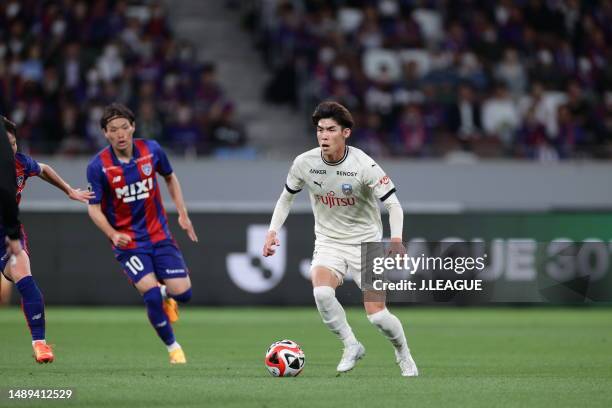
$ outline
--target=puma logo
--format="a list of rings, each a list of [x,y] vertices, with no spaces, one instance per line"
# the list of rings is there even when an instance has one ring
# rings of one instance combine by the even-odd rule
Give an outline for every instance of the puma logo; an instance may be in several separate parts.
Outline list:
[[[314,181],[314,184],[318,186],[322,189],[322,182],[320,182]]]

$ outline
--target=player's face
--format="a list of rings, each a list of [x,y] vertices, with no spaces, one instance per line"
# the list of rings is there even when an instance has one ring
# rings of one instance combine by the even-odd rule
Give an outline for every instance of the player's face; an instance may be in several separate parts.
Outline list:
[[[114,149],[121,151],[128,149],[132,145],[133,135],[135,130],[135,126],[129,122],[129,120],[125,118],[116,118],[107,123],[104,133],[106,138]]]
[[[9,132],[7,132],[9,143],[10,144],[14,154],[16,154],[17,150],[17,144],[15,135]]]
[[[321,148],[323,153],[331,155],[342,150],[343,153],[346,143],[346,139],[350,136],[351,130],[347,128],[342,128],[334,119],[328,118],[320,119],[317,125],[317,137],[319,145]]]

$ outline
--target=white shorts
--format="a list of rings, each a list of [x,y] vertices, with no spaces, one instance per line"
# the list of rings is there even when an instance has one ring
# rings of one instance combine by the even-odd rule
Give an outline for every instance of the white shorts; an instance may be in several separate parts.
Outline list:
[[[315,248],[313,254],[311,265],[311,269],[317,266],[322,266],[328,268],[336,275],[339,280],[341,285],[346,277],[353,280],[361,289],[361,244],[347,244],[315,243]]]

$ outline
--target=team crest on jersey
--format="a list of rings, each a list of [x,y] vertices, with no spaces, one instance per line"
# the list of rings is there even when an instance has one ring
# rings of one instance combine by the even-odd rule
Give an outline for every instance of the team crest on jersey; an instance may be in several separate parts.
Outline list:
[[[147,164],[143,164],[141,167],[142,172],[147,176],[150,176],[152,172],[152,167],[150,163],[145,163]]]
[[[344,194],[344,195],[348,196],[352,195],[353,191],[352,185],[347,183],[343,184],[342,185],[342,191]]]
[[[17,184],[18,187],[21,188],[24,182],[24,176],[20,175],[22,176],[18,176],[16,180]]]

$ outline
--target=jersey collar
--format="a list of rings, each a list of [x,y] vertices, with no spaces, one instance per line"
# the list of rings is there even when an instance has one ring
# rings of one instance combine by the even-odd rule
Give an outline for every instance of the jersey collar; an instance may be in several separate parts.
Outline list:
[[[349,145],[345,146],[345,151],[343,157],[338,161],[334,162],[330,162],[326,161],[321,150],[321,158],[326,165],[331,166],[336,166],[342,163],[346,160],[347,157],[349,152],[349,147],[347,146]]]
[[[140,153],[134,140],[133,139],[132,146],[132,156],[129,162],[123,162],[119,160],[112,146],[111,145],[107,146],[110,151],[114,164],[120,166],[124,165],[128,165],[134,162],[140,155]]]

